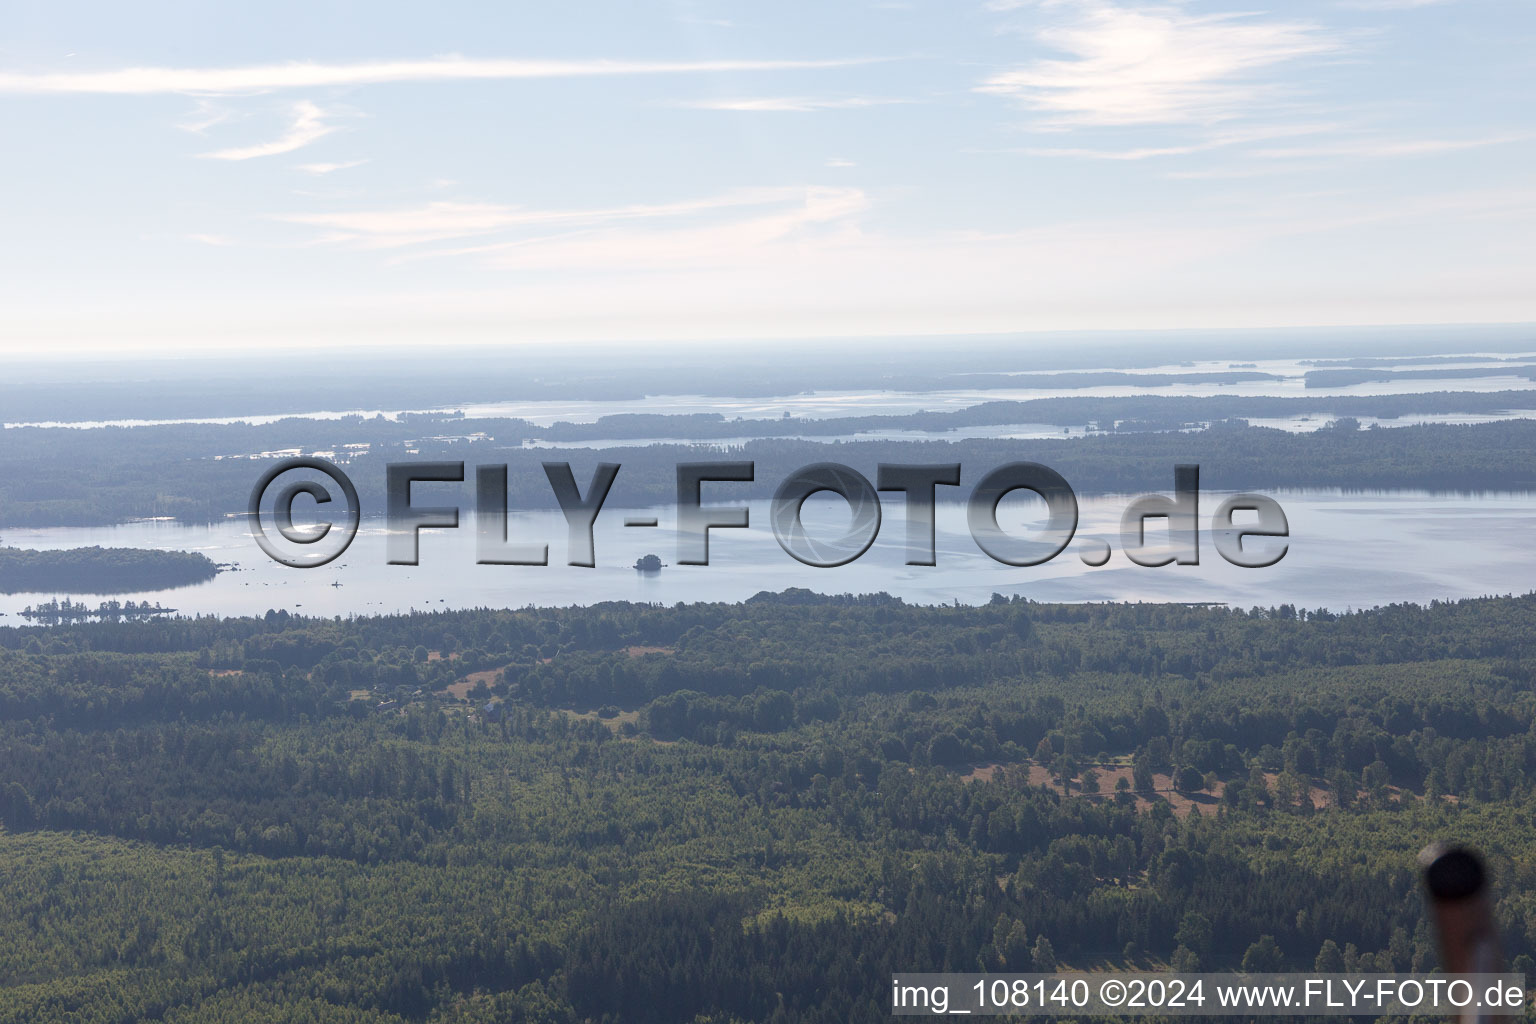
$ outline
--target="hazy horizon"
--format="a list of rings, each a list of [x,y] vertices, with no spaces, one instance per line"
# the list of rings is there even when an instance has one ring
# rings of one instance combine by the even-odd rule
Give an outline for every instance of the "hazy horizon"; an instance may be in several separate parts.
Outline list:
[[[736,338],[853,338],[1055,330],[1186,329],[1535,321],[1536,194],[1527,180],[1536,134],[1529,102],[1536,8],[1460,0],[1319,1],[1256,9],[1224,2],[1082,0],[751,7],[721,0],[486,10],[475,5],[376,9],[360,20],[321,5],[282,3],[213,19],[186,18],[175,5],[123,7],[85,1],[22,5],[0,38],[0,125],[18,155],[0,171],[9,242],[0,258],[0,352],[192,354],[210,346],[255,349],[547,343],[601,339],[638,345]]]

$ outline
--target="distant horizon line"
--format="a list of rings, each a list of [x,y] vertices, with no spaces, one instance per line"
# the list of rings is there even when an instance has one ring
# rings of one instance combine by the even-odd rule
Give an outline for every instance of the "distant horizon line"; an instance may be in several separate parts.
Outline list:
[[[298,341],[288,344],[271,343],[165,346],[126,348],[119,344],[99,343],[61,349],[60,344],[43,342],[15,345],[0,342],[0,356],[35,365],[56,364],[80,357],[132,362],[169,360],[231,363],[268,357],[275,353],[302,353],[306,358],[351,357],[364,353],[387,359],[429,356],[436,359],[525,351],[547,355],[557,351],[611,352],[636,355],[647,349],[696,351],[710,346],[751,342],[809,349],[836,343],[849,345],[848,352],[820,353],[834,357],[860,354],[860,347],[877,344],[918,346],[934,341],[974,345],[983,349],[1019,340],[1077,342],[1092,340],[1106,344],[1154,340],[1205,343],[1234,336],[1275,338],[1288,334],[1388,335],[1419,334],[1452,330],[1478,332],[1478,342],[1518,340],[1501,336],[1522,331],[1532,331],[1530,351],[1536,352],[1536,321],[1467,322],[1463,321],[1208,327],[1089,328],[1025,329],[993,332],[861,333],[813,335],[723,335],[714,338],[598,339],[565,340],[465,341],[434,344],[428,354],[414,341],[358,341],[313,345]],[[1443,339],[1444,343],[1460,349],[1453,339]]]

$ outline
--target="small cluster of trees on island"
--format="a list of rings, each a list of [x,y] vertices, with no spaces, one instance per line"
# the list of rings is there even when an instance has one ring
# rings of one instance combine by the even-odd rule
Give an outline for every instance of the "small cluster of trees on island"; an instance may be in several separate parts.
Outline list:
[[[0,545],[0,593],[111,594],[162,590],[195,584],[214,578],[219,570],[218,565],[202,553],[148,549],[88,547],[42,550],[24,549]]]

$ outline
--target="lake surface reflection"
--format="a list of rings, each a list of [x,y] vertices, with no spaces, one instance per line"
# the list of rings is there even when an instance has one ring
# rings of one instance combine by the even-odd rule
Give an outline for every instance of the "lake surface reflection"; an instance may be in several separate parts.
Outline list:
[[[1530,542],[1536,498],[1521,493],[1468,496],[1401,492],[1363,494],[1295,490],[1272,493],[1289,515],[1290,551],[1276,567],[1244,570],[1224,562],[1210,541],[1209,519],[1223,495],[1201,493],[1201,565],[1150,568],[1133,565],[1120,550],[1118,524],[1127,496],[1081,497],[1081,525],[1072,546],[1047,564],[1026,568],[1003,566],[984,555],[970,538],[961,504],[939,506],[936,567],[904,565],[906,523],[899,495],[886,495],[883,526],[873,547],[850,565],[825,570],[801,565],[779,547],[769,525],[767,502],[752,502],[750,528],[712,532],[709,567],[669,565],[656,574],[641,574],[631,567],[639,556],[655,552],[666,564],[677,562],[672,508],[603,510],[596,531],[597,568],[566,566],[566,526],[558,511],[512,513],[509,531],[516,539],[548,541],[551,566],[477,566],[471,511],[457,531],[423,531],[419,567],[386,565],[382,521],[367,521],[345,556],[313,571],[291,569],[266,559],[240,519],[202,527],[148,521],[104,528],[10,529],[4,542],[19,547],[127,546],[200,551],[235,568],[207,583],[170,591],[115,595],[115,600],[155,600],[184,614],[245,615],[279,608],[310,615],[361,615],[482,606],[584,605],[613,600],[649,602],[738,601],[762,592],[801,586],[822,593],[887,592],[914,603],[984,603],[994,591],[1046,601],[1187,601],[1269,606],[1284,603],[1341,610],[1389,603],[1525,592],[1536,582],[1536,546]],[[807,503],[805,522],[811,531],[839,532],[848,515],[840,499],[819,497]],[[1096,536],[1109,540],[1115,550],[1107,566],[1091,569],[1078,558],[1078,541]],[[22,624],[16,613],[55,594],[0,596],[0,624]],[[1006,500],[1001,515],[1003,527],[1024,533],[1034,521],[1030,504]],[[625,516],[656,516],[659,529],[625,528]]]

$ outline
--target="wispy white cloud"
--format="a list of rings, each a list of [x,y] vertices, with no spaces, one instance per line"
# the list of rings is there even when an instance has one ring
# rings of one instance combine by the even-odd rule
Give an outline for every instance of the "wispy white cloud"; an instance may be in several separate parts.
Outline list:
[[[1407,159],[1459,152],[1491,146],[1528,141],[1536,137],[1533,132],[1509,132],[1469,138],[1394,138],[1362,137],[1357,134],[1311,145],[1255,148],[1243,152],[1240,159],[1214,166],[1169,171],[1167,177],[1188,180],[1231,180],[1307,172],[1336,165],[1340,160]]]
[[[978,87],[979,91],[1011,97],[1055,125],[1159,125],[1206,124],[1248,115],[1282,95],[1278,83],[1264,80],[1259,73],[1284,63],[1341,53],[1348,48],[1345,38],[1311,22],[1273,20],[1250,15],[1219,14],[1200,15],[1172,5],[1129,8],[1091,0],[1063,5],[1071,16],[1034,32],[1037,41],[1065,57],[1040,59],[1019,68],[990,76]]]
[[[389,82],[420,82],[487,79],[524,79],[834,68],[873,62],[882,58],[860,58],[813,60],[717,60],[681,61],[472,59],[461,56],[446,56],[437,58],[338,63],[301,62],[222,68],[137,67],[89,72],[0,72],[0,94],[150,94],[173,93],[208,94],[248,93],[283,89],[362,85]]]
[[[190,233],[185,236],[188,240],[215,247],[227,247],[235,244],[232,240],[222,235],[207,233]]]
[[[1327,118],[1343,113],[1323,97],[1302,97],[1292,65],[1304,59],[1332,58],[1346,53],[1359,38],[1304,21],[1277,21],[1261,15],[1197,14],[1166,2],[1131,8],[1106,0],[992,0],[991,10],[1010,10],[1029,5],[1047,24],[1033,33],[1039,42],[1067,57],[1046,57],[987,79],[978,89],[1011,97],[1040,116],[1030,127],[1059,135],[1061,129],[1096,130],[1095,141],[1134,128],[1137,145],[1018,146],[1000,150],[1038,157],[1135,162],[1226,152],[1231,158],[1220,165],[1178,168],[1169,177],[1193,179],[1237,179],[1310,170],[1348,160],[1410,159],[1532,139],[1536,132],[1508,131],[1463,138],[1397,136],[1360,124],[1334,120],[1290,120],[1300,108]],[[1383,7],[1423,6],[1438,0],[1359,0]],[[1293,145],[1275,145],[1282,138],[1311,136]]]
[[[1040,157],[1089,159],[1112,161],[1139,161],[1152,158],[1185,155],[1202,152],[1212,147],[1205,144],[1182,145],[1111,150],[1077,147],[1032,147],[1009,150]]]
[[[904,99],[871,97],[820,98],[816,97],[758,97],[752,98],[717,99],[684,102],[677,105],[690,109],[754,112],[807,112],[840,109],[852,109],[912,102]]]
[[[826,166],[833,168],[850,168],[856,166],[856,162],[852,160],[840,157],[831,157],[826,162]]]
[[[325,123],[325,112],[311,101],[300,101],[292,107],[293,120],[287,132],[276,140],[243,147],[231,148],[200,154],[202,158],[230,161],[239,161],[282,154],[297,150],[333,132],[336,128]]]
[[[1114,161],[1138,161],[1162,157],[1189,155],[1287,137],[1323,135],[1339,132],[1343,126],[1332,123],[1283,123],[1279,124],[1261,124],[1216,132],[1186,143],[1113,149],[1082,147],[1011,147],[1005,152],[1020,152],[1033,156],[1087,159]]]
[[[1167,178],[1177,180],[1239,180],[1272,177],[1320,168],[1327,165],[1326,160],[1307,164],[1270,161],[1262,163],[1250,162],[1234,162],[1211,166],[1171,170],[1164,173]]]
[[[313,175],[320,176],[327,175],[337,171],[353,168],[367,163],[366,158],[343,162],[320,162],[296,165],[297,169]]]
[[[439,202],[400,210],[287,215],[277,219],[326,229],[316,242],[358,248],[403,250],[397,259],[468,258],[500,270],[536,269],[590,275],[689,271],[711,273],[730,268],[762,267],[766,272],[860,243],[859,216],[871,203],[864,191],[846,186],[742,190],[672,203],[584,209],[524,210],[501,205]],[[474,243],[449,247],[428,245],[452,239]]]
[[[1370,11],[1387,11],[1416,9],[1451,2],[1451,0],[1340,0],[1341,7]]]
[[[230,120],[234,116],[232,111],[207,99],[199,99],[193,111],[186,114],[186,120],[176,126],[181,130],[200,135],[205,133],[208,129]]]
[[[1432,155],[1528,140],[1534,136],[1529,132],[1516,133],[1502,133],[1480,137],[1456,139],[1437,138],[1415,139],[1347,139],[1338,142],[1296,147],[1259,148],[1253,151],[1252,156],[1269,159],[1308,159],[1322,157],[1373,158],[1393,158]]]
[[[723,268],[779,268],[858,244],[861,236],[856,217],[869,207],[869,198],[858,188],[814,187],[789,191],[771,207],[743,216],[739,210],[721,209],[724,214],[705,221],[674,226],[649,223],[607,224],[594,228],[432,252],[431,256],[475,256],[500,269],[538,269],[590,273],[649,274],[662,270],[718,271]]]
[[[325,229],[318,242],[370,248],[398,248],[521,229],[557,228],[576,229],[627,221],[687,217],[724,210],[804,201],[807,190],[795,188],[738,189],[713,196],[664,204],[643,204],[585,209],[529,209],[505,204],[439,201],[407,208],[276,215],[275,220]]]

